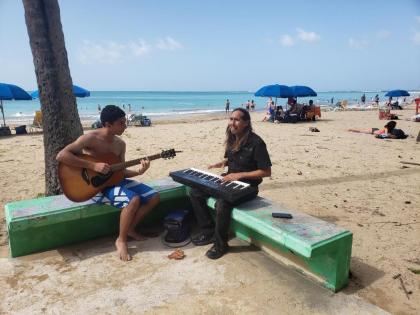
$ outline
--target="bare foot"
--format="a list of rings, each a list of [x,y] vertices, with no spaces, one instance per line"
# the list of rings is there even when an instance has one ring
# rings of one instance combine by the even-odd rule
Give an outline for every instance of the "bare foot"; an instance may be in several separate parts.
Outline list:
[[[147,237],[144,236],[138,233],[134,230],[130,230],[127,235],[137,241],[142,241],[147,240]]]
[[[124,261],[129,261],[133,258],[129,255],[128,250],[127,243],[122,241],[118,238],[115,243],[116,249],[117,247],[117,252],[119,256],[120,259]]]

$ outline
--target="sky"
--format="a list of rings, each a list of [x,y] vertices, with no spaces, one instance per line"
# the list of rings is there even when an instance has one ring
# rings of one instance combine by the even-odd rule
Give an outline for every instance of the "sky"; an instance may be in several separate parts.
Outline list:
[[[187,0],[124,1],[98,0],[59,0],[63,30],[73,83],[91,90],[186,91],[254,91],[267,84],[308,85],[318,91],[372,91],[394,89],[420,90],[420,0],[379,1],[367,0],[268,1],[226,0],[199,1]],[[32,56],[25,21],[22,0],[0,0],[0,82],[17,84],[27,90],[33,90],[37,87]]]

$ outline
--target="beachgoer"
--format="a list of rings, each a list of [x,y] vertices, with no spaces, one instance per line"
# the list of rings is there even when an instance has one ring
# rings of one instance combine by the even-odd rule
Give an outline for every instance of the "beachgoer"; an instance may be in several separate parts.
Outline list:
[[[97,108],[99,113],[101,112],[101,106],[99,103]]]
[[[92,170],[99,173],[107,174],[110,170],[110,165],[106,163],[97,163],[80,159],[77,155],[83,153],[98,157],[111,153],[119,157],[122,162],[125,161],[126,144],[120,137],[127,127],[126,123],[125,112],[115,105],[106,105],[102,111],[100,117],[103,128],[95,130],[81,136],[75,141],[67,146],[59,152],[56,158],[59,162],[77,167],[81,167]],[[159,202],[159,194],[152,188],[144,184],[136,182],[132,180],[125,179],[120,183],[113,187],[106,188],[101,194],[93,199],[99,202],[109,199],[111,205],[122,209],[120,216],[119,231],[119,235],[115,243],[119,257],[124,261],[128,261],[132,259],[128,252],[127,243],[127,236],[137,240],[145,239],[142,235],[138,234],[135,229],[137,225]],[[140,175],[146,172],[150,166],[149,160],[142,160],[138,171],[124,169],[124,177],[129,178]]]
[[[332,97],[331,100],[331,105],[335,104],[334,103],[334,97]]]
[[[379,96],[380,95],[376,94],[374,100],[377,106],[378,104],[379,106]]]
[[[361,97],[361,103],[364,104],[365,104],[366,99],[366,95],[364,93]]]
[[[230,103],[229,99],[227,99],[225,105],[225,111],[228,115],[230,108]]]
[[[269,97],[268,101],[266,103],[266,109],[267,111],[270,107],[273,101],[272,102],[272,97]]]
[[[291,113],[296,113],[297,109],[297,100],[295,98],[291,97],[289,97],[287,103],[287,104],[289,107],[288,112]]]
[[[405,133],[400,129],[395,128],[397,123],[394,121],[389,121],[382,129],[376,128],[365,129],[351,128],[347,130],[351,132],[370,134],[374,135],[377,137],[388,138],[401,139],[405,139],[406,137]]]
[[[251,105],[251,103],[249,99],[246,104],[246,110],[248,110],[249,112]]]
[[[274,120],[275,123],[279,123],[280,122],[284,119],[285,113],[282,106],[277,106],[276,109],[274,117],[275,117]]]
[[[389,98],[386,104],[386,105],[389,110],[391,110],[392,104],[392,99],[394,98],[390,97]]]
[[[271,175],[271,161],[264,141],[252,131],[251,118],[249,112],[242,108],[235,108],[231,114],[229,122],[226,130],[225,151],[224,159],[220,162],[208,166],[208,169],[228,167],[227,174],[223,175],[223,181],[232,181],[239,180],[250,184],[256,187],[262,182],[262,178]],[[233,206],[232,204],[222,199],[218,199],[216,203],[216,211],[215,224],[213,220],[206,203],[208,195],[203,191],[197,188],[193,188],[190,193],[190,197],[194,212],[197,219],[200,232],[197,236],[193,237],[192,242],[198,246],[205,245],[213,243],[213,246],[207,251],[206,256],[211,259],[217,259],[223,256],[228,250],[228,234]],[[249,199],[256,197],[252,195],[247,198]]]
[[[256,106],[254,100],[251,100],[250,108],[252,112],[253,111],[254,111]]]

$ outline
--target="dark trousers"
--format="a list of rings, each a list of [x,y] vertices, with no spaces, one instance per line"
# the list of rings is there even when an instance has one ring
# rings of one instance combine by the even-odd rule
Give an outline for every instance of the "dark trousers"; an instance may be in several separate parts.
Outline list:
[[[215,222],[214,222],[207,204],[207,198],[210,196],[197,188],[192,188],[190,194],[190,198],[195,216],[197,220],[201,232],[209,236],[214,235],[215,239],[215,246],[226,247],[228,240],[228,235],[231,219],[231,215],[234,205],[222,199],[218,199],[215,206],[216,212]],[[256,196],[250,196],[246,200],[252,199]]]

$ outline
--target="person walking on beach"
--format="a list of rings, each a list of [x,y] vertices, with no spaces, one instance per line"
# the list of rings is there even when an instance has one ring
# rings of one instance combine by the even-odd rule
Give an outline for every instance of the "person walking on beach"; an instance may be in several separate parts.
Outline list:
[[[247,100],[246,106],[246,110],[250,111],[251,104],[250,100]]]
[[[379,106],[379,96],[377,93],[374,98],[374,100],[377,106],[378,104]]]
[[[230,103],[229,99],[227,99],[225,105],[225,110],[226,114],[228,114],[230,109]]]
[[[150,161],[146,160],[142,160],[139,168],[137,171],[125,169],[124,174],[125,179],[120,183],[113,187],[109,187],[93,198],[97,202],[101,203],[105,201],[111,205],[122,209],[120,216],[119,231],[119,235],[115,242],[116,248],[120,259],[124,261],[131,260],[127,245],[127,238],[130,237],[136,240],[142,240],[145,238],[136,232],[136,227],[142,220],[160,201],[159,193],[147,185],[127,179],[133,177],[144,174],[150,166]],[[87,134],[81,136],[75,141],[67,146],[59,152],[56,158],[58,161],[71,166],[80,167],[92,170],[99,173],[106,174],[110,171],[110,165],[106,163],[96,163],[79,158],[77,155],[82,153],[98,157],[111,153],[119,157],[122,162],[125,162],[126,144],[120,137],[127,127],[126,122],[126,116],[125,112],[115,105],[108,105],[103,108],[100,117],[103,128],[98,129]]]
[[[262,182],[262,178],[271,176],[271,161],[264,141],[257,135],[253,132],[250,115],[248,111],[242,108],[235,108],[231,114],[226,131],[225,148],[224,160],[208,166],[208,169],[229,167],[227,173],[223,175],[222,181],[227,182],[239,180],[256,187]],[[206,256],[211,259],[217,259],[223,256],[228,250],[228,232],[231,220],[231,213],[233,209],[233,205],[225,200],[218,198],[216,204],[216,212],[215,223],[213,220],[206,203],[208,196],[204,191],[198,188],[192,188],[190,194],[190,198],[194,213],[197,220],[200,232],[197,236],[193,237],[192,241],[195,245],[200,246],[213,243],[213,246],[206,252]],[[247,200],[252,199],[257,195],[247,196]]]
[[[98,109],[98,113],[102,112],[101,111],[101,106],[99,103],[97,109]]]
[[[364,93],[361,97],[361,102],[364,106],[366,100],[366,96]]]
[[[250,107],[251,111],[254,111],[255,109],[255,104],[254,100],[251,100],[251,104]]]

